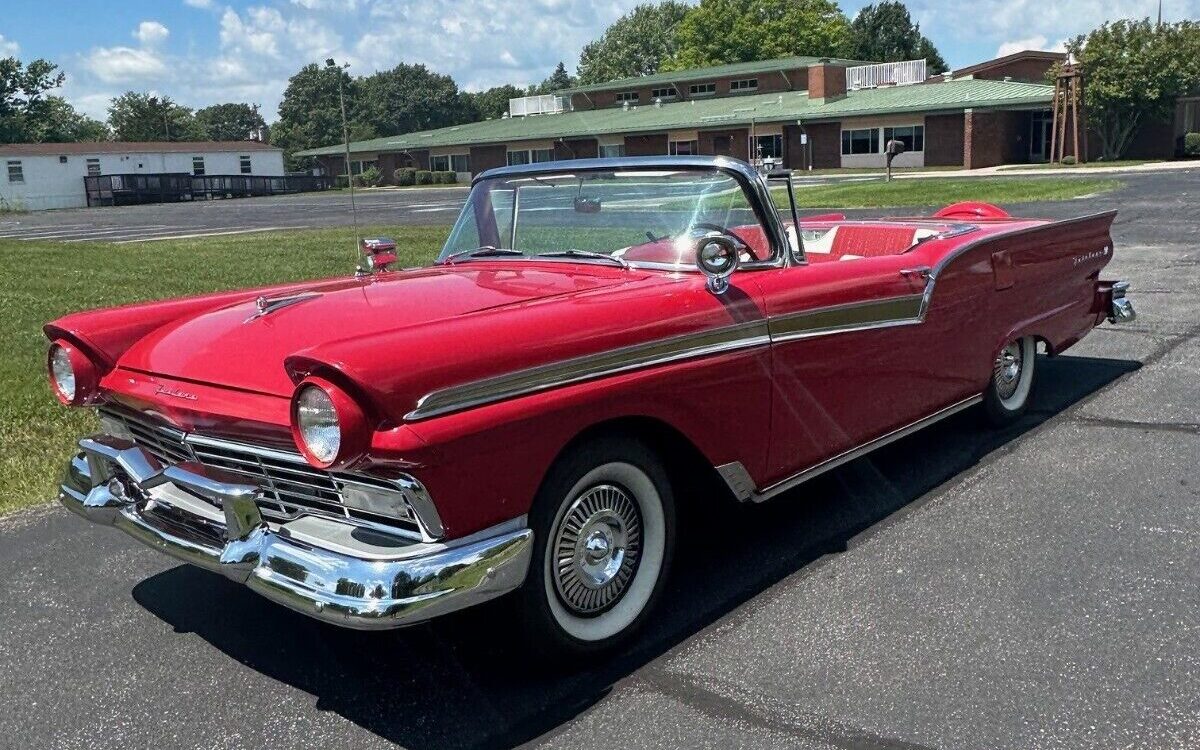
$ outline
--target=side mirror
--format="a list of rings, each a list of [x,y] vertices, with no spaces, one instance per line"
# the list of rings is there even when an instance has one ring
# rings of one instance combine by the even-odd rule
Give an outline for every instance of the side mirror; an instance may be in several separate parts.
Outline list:
[[[387,270],[389,266],[397,262],[397,244],[394,240],[384,237],[364,238],[361,243],[367,269],[371,273]]]
[[[697,266],[707,278],[707,289],[714,294],[723,294],[729,288],[729,277],[737,270],[739,263],[738,249],[732,239],[721,235],[711,235],[700,238],[697,245]]]
[[[576,196],[574,200],[574,209],[577,213],[594,214],[601,212],[602,205],[600,199],[581,196]]]

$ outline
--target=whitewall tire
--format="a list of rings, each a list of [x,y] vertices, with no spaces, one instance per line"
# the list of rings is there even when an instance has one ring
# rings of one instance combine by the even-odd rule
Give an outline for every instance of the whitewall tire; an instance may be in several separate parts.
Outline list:
[[[644,620],[662,590],[674,545],[674,508],[669,478],[654,453],[640,441],[606,438],[588,443],[560,460],[551,471],[530,512],[530,523],[534,531],[534,558],[521,595],[527,628],[538,647],[549,645],[559,651],[586,652],[602,650],[625,640]]]
[[[990,421],[997,426],[1004,426],[1017,420],[1028,410],[1034,385],[1037,347],[1035,337],[1026,336],[1007,343],[997,354],[993,363],[992,376],[984,397],[985,410]]]

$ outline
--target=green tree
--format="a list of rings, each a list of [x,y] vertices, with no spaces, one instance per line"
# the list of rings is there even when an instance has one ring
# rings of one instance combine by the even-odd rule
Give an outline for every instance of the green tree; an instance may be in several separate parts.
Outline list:
[[[330,65],[308,64],[290,78],[279,107],[279,120],[271,127],[270,142],[283,149],[290,170],[302,166],[292,155],[296,151],[342,143],[342,123],[339,103],[338,84],[340,78],[345,95],[347,115],[352,121],[357,111],[358,85],[344,70]]]
[[[36,124],[31,140],[39,142],[87,142],[111,140],[111,132],[105,123],[82,114],[63,98],[56,96],[48,96],[41,102],[34,120]]]
[[[1200,24],[1190,21],[1168,24],[1154,24],[1148,18],[1140,21],[1122,20],[1104,24],[1087,34],[1078,36],[1068,42],[1067,49],[1082,67],[1085,78],[1085,106],[1089,123],[1099,139],[1104,159],[1109,160],[1120,158],[1141,126],[1146,122],[1167,120],[1174,112],[1176,98],[1195,90],[1200,84]]]
[[[700,4],[688,12],[677,28],[678,50],[663,67],[669,71],[720,64],[754,61],[796,55],[821,56],[841,56],[845,54],[850,38],[849,23],[833,0],[701,0]]]
[[[946,63],[931,41],[920,32],[919,24],[913,24],[909,11],[903,3],[893,0],[885,0],[877,4],[868,5],[861,9],[851,22],[848,56],[859,60],[877,62],[891,62],[926,58],[929,73],[941,73],[947,69]]]
[[[508,111],[510,99],[525,96],[527,92],[509,83],[479,92],[468,92],[464,94],[473,120],[497,119]]]
[[[469,120],[471,112],[467,101],[450,76],[434,73],[421,64],[412,65],[401,63],[391,70],[378,72],[362,78],[357,82],[358,102],[354,119],[381,136],[395,135],[456,124]]]
[[[205,132],[208,139],[217,141],[266,140],[266,124],[255,106],[244,103],[223,103],[209,106],[196,111],[196,119]]]
[[[108,123],[117,141],[201,141],[206,137],[192,110],[177,104],[169,96],[159,96],[131,91],[113,99],[108,109]]]
[[[62,85],[65,79],[64,73],[59,72],[56,65],[43,59],[34,59],[26,65],[13,56],[0,59],[0,143],[35,142],[41,140],[37,133],[40,126],[38,118],[46,104],[47,92]]]
[[[551,94],[574,86],[576,82],[575,78],[568,73],[563,62],[559,61],[553,73],[539,84],[535,86],[531,86],[529,90],[529,94]]]
[[[607,28],[601,37],[584,46],[577,69],[579,84],[594,84],[616,79],[656,74],[664,62],[677,52],[677,28],[691,7],[685,3],[673,0],[657,3],[646,3],[638,5]]]

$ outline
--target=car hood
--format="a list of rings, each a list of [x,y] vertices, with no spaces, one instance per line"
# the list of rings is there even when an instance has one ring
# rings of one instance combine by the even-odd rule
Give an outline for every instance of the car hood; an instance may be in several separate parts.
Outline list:
[[[383,274],[379,276],[323,282],[226,306],[169,323],[144,337],[124,353],[119,362],[120,368],[187,381],[230,387],[265,394],[289,396],[295,386],[282,363],[293,354],[331,343],[423,326],[489,310],[523,305],[550,298],[570,296],[634,281],[640,274],[616,268],[563,263],[509,263],[475,263]]]

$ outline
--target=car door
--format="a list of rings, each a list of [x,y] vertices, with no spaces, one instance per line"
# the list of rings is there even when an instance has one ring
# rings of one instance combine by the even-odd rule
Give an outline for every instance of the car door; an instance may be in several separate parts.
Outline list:
[[[949,390],[931,365],[936,346],[923,322],[928,267],[910,253],[790,266],[756,273],[769,321],[773,353],[772,437],[768,461],[768,483],[781,481],[920,419],[944,405]]]

